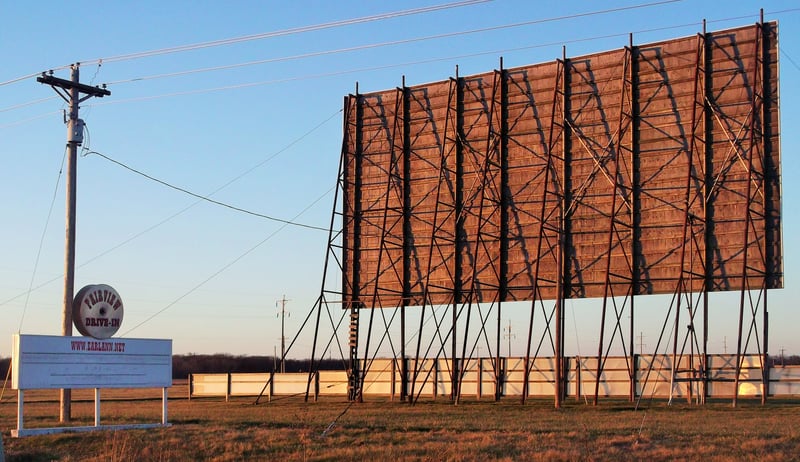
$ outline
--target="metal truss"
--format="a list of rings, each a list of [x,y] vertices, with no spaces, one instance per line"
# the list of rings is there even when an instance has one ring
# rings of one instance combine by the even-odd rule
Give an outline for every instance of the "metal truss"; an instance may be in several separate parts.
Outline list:
[[[530,300],[521,402],[531,395],[531,377],[537,373],[536,360],[553,350],[553,403],[559,408],[567,394],[568,361],[564,353],[564,300],[597,295],[601,307],[597,356],[579,359],[593,378],[592,403],[597,404],[606,362],[616,347],[626,359],[630,401],[641,398],[654,364],[639,372],[634,346],[634,303],[637,296],[671,289],[672,296],[654,354],[671,339],[670,375],[674,386],[688,385],[688,401],[705,402],[711,383],[708,346],[709,292],[727,289],[734,270],[740,294],[736,374],[731,380],[736,404],[744,358],[754,348],[761,359],[762,402],[768,397],[767,336],[767,289],[780,286],[779,179],[770,149],[776,133],[772,116],[777,94],[771,53],[775,28],[758,23],[750,68],[742,70],[738,55],[720,58],[731,46],[705,30],[695,38],[694,64],[679,81],[689,112],[677,110],[675,82],[657,47],[626,46],[618,55],[622,62],[597,68],[588,60],[558,59],[548,69],[548,91],[531,88],[532,80],[523,71],[503,69],[475,77],[455,77],[434,86],[402,87],[377,94],[356,94],[345,97],[344,136],[320,296],[312,311],[316,314],[311,371],[316,372],[317,358],[338,347],[348,370],[350,400],[362,401],[366,374],[385,374],[370,368],[379,351],[389,350],[393,360],[391,386],[400,381],[400,399],[412,404],[433,387],[435,395],[443,379],[449,399],[458,404],[467,374],[484,374],[484,357],[494,377],[494,400],[502,396],[505,359],[500,352],[503,302]],[[717,202],[734,197],[741,203],[739,254],[717,244]],[[653,240],[653,226],[643,222],[661,214],[677,217],[673,239],[653,261],[646,261],[641,248],[644,234]],[[638,136],[645,129],[664,134],[659,148],[665,165],[649,165]],[[752,89],[746,112],[729,100],[724,79]],[[679,269],[679,277],[667,281],[651,276],[663,259]],[[678,174],[682,180],[666,192],[650,186]],[[654,115],[650,108],[665,101],[674,106]],[[340,290],[327,279],[343,273]],[[588,273],[603,275],[592,283],[580,279]],[[576,252],[576,247],[594,245],[594,253]],[[349,328],[346,343],[338,332],[344,324]],[[519,167],[530,177],[513,176]],[[322,348],[323,331],[332,335]],[[674,131],[658,128],[667,123]]]

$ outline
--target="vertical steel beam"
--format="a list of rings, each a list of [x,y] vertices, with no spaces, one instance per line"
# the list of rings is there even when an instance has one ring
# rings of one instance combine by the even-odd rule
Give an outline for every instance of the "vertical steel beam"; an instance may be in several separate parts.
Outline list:
[[[453,149],[457,151],[460,144],[458,128],[458,122],[452,119],[458,118],[458,107],[454,108],[453,104],[458,98],[459,78],[450,79],[442,140],[440,147],[436,191],[436,205],[432,222],[430,241],[428,252],[429,257],[426,269],[426,278],[423,289],[423,303],[419,334],[421,334],[424,320],[424,314],[428,304],[434,305],[429,295],[433,256],[437,254],[443,257],[447,253],[441,247],[458,246],[456,237],[443,236],[439,235],[445,228],[446,221],[452,217],[456,222],[459,218],[454,216],[457,206],[455,196],[443,201],[442,192],[447,186],[450,175],[450,166],[452,162],[449,149]],[[455,300],[460,299],[460,269],[452,268],[446,268],[451,276],[451,283],[454,291],[453,296],[452,325],[450,333],[452,337],[451,399],[456,403],[460,392],[457,372],[458,362],[456,345],[457,331],[457,308]],[[415,367],[411,384],[411,396],[415,395],[416,385],[419,369]],[[420,365],[419,361],[421,346],[421,335],[418,335],[416,360],[415,365]],[[441,327],[433,312],[437,330]],[[455,132],[455,136],[450,137],[451,129]],[[440,351],[445,349],[444,339]],[[457,236],[457,231],[453,230],[453,236]],[[452,261],[458,261],[455,254]],[[414,404],[415,399],[409,402]]]
[[[453,294],[454,306],[464,302],[463,259],[463,255],[466,245],[466,240],[464,210],[464,141],[465,137],[464,104],[464,92],[465,82],[463,78],[459,77],[457,67],[455,87],[456,105],[455,110],[456,114],[455,173],[455,209],[454,232],[455,240],[454,269],[454,290]]]
[[[570,201],[571,191],[571,178],[570,113],[570,62],[566,56],[566,48],[562,47],[562,107],[563,113],[562,128],[562,176],[561,207],[559,225],[558,252],[557,251],[558,265],[557,290],[555,313],[555,400],[554,404],[555,408],[561,408],[563,396],[564,321],[563,323],[565,299],[570,290],[569,269],[569,261],[566,255],[571,241],[569,237],[570,229],[568,211],[571,207]]]
[[[508,264],[509,242],[509,209],[511,200],[509,186],[509,177],[508,148],[509,136],[508,119],[509,115],[508,86],[508,71],[504,69],[501,58],[500,83],[500,186],[500,248],[499,301],[506,301],[508,297]]]
[[[698,147],[698,127],[703,128],[707,106],[706,84],[708,56],[706,33],[697,36],[694,74],[693,79],[693,99],[690,126],[686,187],[685,194],[685,208],[681,261],[681,277],[679,281],[678,306],[676,313],[676,334],[678,329],[677,319],[682,293],[690,294],[694,292],[694,282],[695,270],[691,258],[689,271],[685,269],[687,240],[692,244],[696,242],[694,225],[698,217],[691,212],[691,207],[697,202],[698,192],[693,192],[694,182],[702,184],[700,194],[703,212],[702,216],[704,255],[703,262],[703,286],[700,291],[703,300],[704,318],[707,311],[708,290],[710,289],[708,251],[710,245],[708,220],[709,216],[709,202],[707,192],[708,169],[713,167],[710,157],[711,152],[706,141],[707,134],[704,135],[702,152]],[[688,398],[691,403],[696,379],[693,348],[696,341],[696,332],[694,318],[695,308],[691,302],[687,302],[689,317],[689,330],[688,334],[691,338],[692,353],[689,358],[690,368]],[[704,336],[703,347],[700,352],[703,356],[701,363],[701,376],[706,375],[702,372],[706,359],[706,339],[707,326],[704,320]],[[693,177],[693,173],[699,165],[694,164],[697,158],[703,159],[702,169],[705,173],[702,178]],[[701,378],[702,387],[701,402],[705,393],[705,381]],[[689,283],[685,283],[684,276],[689,273]],[[676,370],[675,358],[673,358],[673,375]]]
[[[499,88],[502,72],[495,71],[493,77],[491,97],[487,115],[487,127],[486,146],[483,155],[480,181],[474,184],[478,189],[472,199],[478,201],[477,226],[474,242],[474,259],[472,265],[472,276],[469,292],[469,304],[467,308],[465,327],[465,332],[469,332],[469,328],[472,315],[472,302],[478,304],[480,324],[478,336],[483,334],[488,344],[486,329],[491,307],[485,318],[482,314],[480,303],[484,301],[477,296],[480,289],[478,280],[479,276],[478,270],[481,263],[481,252],[491,261],[488,266],[493,270],[495,277],[499,276],[499,272],[496,266],[497,261],[490,256],[487,247],[487,238],[492,237],[499,243],[499,238],[496,234],[490,235],[483,229],[489,221],[487,217],[496,216],[500,207],[496,181],[500,165],[498,149],[499,149],[498,137],[500,130],[495,128],[497,107],[497,100],[500,94]],[[501,359],[500,354],[501,326],[498,320],[498,329],[496,339],[496,350],[494,358],[495,386],[495,399],[499,399],[501,392]],[[491,306],[493,307],[495,302],[499,302],[499,284],[495,284],[492,292],[496,294]],[[462,356],[467,357],[467,335],[464,339]],[[462,365],[461,375],[465,372]],[[486,196],[491,191],[494,195]]]
[[[375,274],[369,276],[374,277],[373,288],[369,305],[370,313],[361,372],[363,378],[368,371],[371,363],[369,357],[375,312],[376,308],[380,310],[384,308],[381,298],[381,278],[383,274],[383,264],[384,258],[389,259],[389,264],[394,266],[395,262],[390,260],[388,243],[390,238],[392,242],[402,241],[403,264],[404,268],[411,256],[405,241],[406,235],[404,226],[401,232],[401,236],[391,235],[389,229],[394,230],[395,223],[389,226],[389,211],[391,207],[397,210],[397,206],[391,203],[390,198],[398,176],[403,175],[400,196],[403,215],[403,224],[405,225],[405,192],[408,188],[408,170],[403,167],[405,160],[405,128],[403,119],[400,115],[405,99],[405,79],[403,76],[403,87],[395,90],[395,104],[391,132],[387,134],[389,145],[389,161],[385,168],[386,180],[386,186],[384,191],[378,255]],[[406,287],[405,278],[401,283],[401,299],[400,306],[401,310],[405,303]],[[363,401],[363,386],[359,390],[359,401]],[[402,138],[402,144],[398,150],[397,141],[398,137]],[[388,119],[384,124],[384,128],[388,130]],[[388,325],[383,324],[386,330],[388,336]],[[401,279],[406,274],[401,270]]]
[[[698,199],[703,200],[700,205],[703,209],[702,215],[703,239],[705,250],[703,256],[703,285],[701,292],[705,314],[706,309],[709,271],[708,248],[710,244],[708,222],[710,202],[707,192],[708,170],[701,178],[697,178],[694,173],[701,164],[695,160],[699,158],[703,160],[702,169],[709,169],[708,133],[703,141],[704,149],[700,152],[697,132],[706,113],[708,96],[706,82],[708,57],[706,34],[698,34],[696,47],[693,80],[693,98],[689,134],[685,180],[680,266],[680,274],[675,293],[676,308],[671,369],[671,383],[677,381],[687,381],[688,387],[687,399],[691,402],[696,378],[694,348],[697,338],[695,322],[695,308],[693,301],[695,272],[693,255],[696,238],[699,215],[692,212],[692,207],[698,205]],[[691,348],[691,353],[688,359],[688,369],[681,370],[679,366],[683,358],[683,350],[678,354],[678,339],[680,327],[680,310],[685,297],[688,314],[688,336]],[[701,184],[703,188],[699,192],[695,190],[695,184]],[[701,360],[701,373],[704,366],[705,360]],[[687,377],[676,377],[687,372]],[[704,322],[704,334],[707,329]],[[692,254],[689,259],[686,254]]]
[[[618,118],[617,139],[607,156],[613,156],[614,168],[612,186],[612,199],[609,216],[609,223],[607,245],[606,250],[607,254],[605,270],[604,292],[602,304],[601,319],[594,392],[593,405],[597,406],[598,400],[600,380],[606,358],[603,352],[604,343],[605,323],[609,298],[613,299],[611,264],[614,246],[614,237],[619,235],[617,227],[618,217],[617,202],[618,198],[623,192],[624,185],[620,185],[620,165],[622,157],[623,141],[626,128],[629,124],[628,116],[625,109],[626,93],[629,89],[631,57],[631,49],[626,47],[623,62],[623,70],[621,78],[620,104]],[[617,310],[615,304],[616,317],[615,334],[617,328],[621,327],[619,323],[621,313]]]
[[[347,208],[346,190],[346,161],[349,143],[349,135],[350,115],[353,109],[353,99],[350,95],[343,99],[343,137],[336,184],[334,191],[333,207],[329,224],[326,253],[324,259],[320,291],[320,295],[316,302],[316,319],[313,337],[310,368],[304,401],[308,402],[313,374],[317,371],[318,364],[315,359],[323,304],[325,303],[325,292],[330,256],[334,254],[334,226],[341,193],[343,206]],[[347,282],[343,270],[346,266],[345,261],[347,252],[343,252],[340,269],[343,277],[342,288],[338,298],[342,299]],[[267,386],[271,385],[273,378],[272,373],[255,401],[257,405]],[[342,223],[341,236],[346,243],[346,235],[347,223]]]
[[[403,265],[402,269],[403,287],[403,292],[401,308],[401,356],[402,360],[400,369],[401,379],[401,387],[400,398],[402,402],[407,399],[408,383],[408,377],[406,345],[406,310],[411,298],[411,264],[413,241],[413,232],[411,224],[412,205],[411,200],[411,149],[410,126],[411,122],[410,109],[410,89],[406,87],[405,76],[403,76],[402,87],[402,110],[403,114],[402,125],[402,161],[403,183]]]
[[[760,113],[761,121],[761,136],[759,141],[762,147],[762,189],[764,193],[764,220],[765,270],[763,288],[763,349],[762,372],[763,385],[762,404],[766,404],[769,393],[770,374],[768,346],[769,325],[767,295],[772,285],[774,276],[773,243],[770,232],[772,217],[772,172],[770,159],[772,154],[770,141],[771,129],[771,120],[769,115],[771,112],[772,96],[770,83],[771,77],[769,46],[771,26],[764,23],[763,12],[763,7],[760,11],[760,23],[762,46],[761,52],[762,56],[762,109]]]
[[[500,254],[498,282],[499,281],[497,319],[497,342],[496,346],[498,358],[500,357],[500,345],[502,334],[501,320],[502,310],[502,303],[507,299],[508,293],[508,252],[509,248],[508,237],[508,216],[510,197],[508,189],[508,75],[503,65],[503,60],[501,56],[499,73],[500,83],[500,112],[499,116],[500,138],[499,164],[500,174]],[[509,358],[506,363],[507,369]],[[510,331],[509,333],[509,344],[510,342]]]
[[[492,217],[499,207],[496,189],[492,190],[496,196],[487,198],[487,192],[491,190],[499,163],[493,156],[498,156],[498,149],[497,136],[499,131],[494,128],[497,115],[497,100],[500,93],[500,83],[502,71],[494,71],[491,95],[487,116],[487,135],[478,194],[478,201],[477,228],[474,241],[474,260],[472,266],[472,277],[470,287],[470,305],[468,309],[465,331],[469,333],[469,326],[471,319],[471,306],[474,300],[478,305],[479,318],[481,323],[478,336],[485,331],[488,317],[484,318],[480,306],[482,300],[477,297],[478,291],[478,272],[481,250],[489,258],[486,246],[486,235],[484,227],[488,221],[485,214]],[[498,315],[494,364],[495,386],[495,401],[501,397],[502,374],[500,344],[501,340],[501,322]],[[466,357],[467,343],[467,338],[465,333],[463,353]],[[500,311],[500,302],[498,298],[491,303],[498,302],[498,314]],[[494,209],[488,211],[487,201]],[[495,290],[499,296],[499,286],[495,286]],[[493,269],[495,265],[489,264]]]
[[[629,398],[632,403],[636,399],[637,383],[637,358],[635,348],[635,301],[639,288],[639,271],[637,253],[637,224],[639,205],[638,199],[639,169],[638,163],[639,143],[638,139],[639,127],[638,122],[639,118],[638,95],[638,47],[634,46],[633,39],[633,34],[629,34],[630,60],[630,109],[631,127],[630,144],[631,192],[630,197],[631,204],[629,213],[630,227],[630,259],[629,263],[631,270],[630,303],[630,318],[629,341],[631,381],[630,385]]]
[[[464,225],[465,221],[464,212],[464,173],[463,169],[465,128],[464,123],[464,90],[465,84],[464,79],[459,76],[459,70],[457,66],[454,85],[455,95],[455,131],[456,135],[455,150],[455,215],[453,232],[455,244],[453,276],[453,294],[452,317],[453,328],[452,349],[452,356],[457,358],[457,341],[456,337],[459,305],[464,302],[463,291],[463,255],[466,245],[466,235]],[[465,339],[468,332],[464,332]]]
[[[750,256],[750,231],[753,221],[753,201],[752,187],[755,180],[753,175],[754,161],[753,157],[762,150],[756,148],[756,129],[763,130],[755,121],[763,121],[763,115],[759,115],[759,108],[763,109],[763,104],[759,104],[760,97],[758,85],[763,79],[759,78],[762,72],[762,37],[762,23],[756,23],[755,28],[755,47],[754,66],[752,79],[753,85],[751,93],[751,103],[747,168],[746,210],[744,223],[743,248],[743,260],[741,278],[742,287],[740,295],[739,325],[737,342],[735,388],[734,393],[733,404],[734,408],[738,404],[739,384],[743,359],[742,341],[744,310],[747,299],[746,295],[751,291],[750,282],[749,260]],[[750,298],[749,302],[754,322],[755,318],[755,311]],[[762,172],[759,187],[763,187],[763,177],[766,172]],[[766,293],[766,284],[762,282],[760,289]],[[763,401],[768,390],[762,390],[762,397]],[[759,144],[761,144],[762,135],[759,135]],[[762,378],[764,362],[762,357]],[[761,274],[763,282],[765,274]]]
[[[525,358],[525,377],[523,384],[522,403],[525,404],[529,391],[529,378],[531,367],[531,349],[533,337],[533,330],[537,297],[539,290],[538,284],[542,259],[542,248],[545,238],[546,221],[549,216],[546,205],[551,181],[555,181],[556,171],[554,163],[556,140],[560,138],[564,128],[563,117],[559,120],[556,114],[563,101],[558,97],[563,91],[563,61],[557,59],[556,64],[555,78],[552,95],[552,103],[550,117],[550,124],[546,141],[546,159],[543,193],[541,197],[536,258],[533,277],[534,287],[532,287],[531,308]],[[545,317],[545,323],[549,330],[549,320]],[[555,132],[556,126],[562,131]],[[558,194],[554,187],[553,193]]]
[[[702,44],[702,51],[703,87],[701,92],[703,96],[702,108],[703,114],[702,121],[704,170],[705,170],[703,196],[704,200],[703,217],[705,227],[704,246],[705,244],[704,261],[703,316],[702,379],[702,402],[705,403],[709,393],[708,343],[709,321],[709,292],[713,289],[714,245],[713,227],[710,225],[713,213],[711,198],[714,182],[713,170],[712,133],[713,125],[709,103],[713,96],[711,92],[712,86],[711,69],[712,63],[710,45],[704,20],[701,38]]]
[[[458,66],[455,67],[455,78],[449,79],[448,98],[445,119],[445,126],[440,158],[439,181],[437,196],[437,217],[438,213],[439,196],[448,166],[447,144],[449,140],[447,132],[451,129],[456,130],[456,135],[453,140],[455,150],[460,144],[458,133],[458,122],[453,123],[452,118],[454,112],[457,119],[459,113],[457,108],[453,111],[452,105],[458,100],[457,94],[459,85]],[[450,274],[453,274],[453,292],[452,296],[451,329],[451,400],[457,404],[460,397],[460,383],[458,371],[458,362],[457,343],[458,329],[457,325],[458,317],[457,305],[459,297],[454,268]],[[457,231],[453,230],[453,248],[457,249],[458,245]],[[455,203],[452,203],[453,213],[455,213],[454,222],[458,221]],[[438,220],[434,219],[434,227],[438,227]],[[458,261],[454,254],[453,261]]]
[[[355,146],[353,159],[354,165],[354,180],[352,209],[353,213],[353,220],[352,279],[350,313],[349,349],[350,371],[348,396],[351,401],[360,400],[362,396],[361,390],[362,380],[358,357],[359,331],[359,312],[363,305],[360,292],[361,288],[360,271],[362,203],[361,199],[362,187],[363,139],[363,98],[358,92],[358,86],[356,86],[355,102],[356,108]]]

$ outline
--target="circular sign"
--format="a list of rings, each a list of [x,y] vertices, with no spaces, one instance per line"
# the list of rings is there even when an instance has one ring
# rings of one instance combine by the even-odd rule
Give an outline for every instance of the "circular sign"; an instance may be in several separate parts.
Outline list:
[[[73,302],[72,311],[74,324],[80,333],[85,336],[89,336],[99,339],[106,339],[111,337],[117,332],[121,325],[124,312],[123,304],[120,296],[113,287],[103,284],[88,285],[79,290]]]

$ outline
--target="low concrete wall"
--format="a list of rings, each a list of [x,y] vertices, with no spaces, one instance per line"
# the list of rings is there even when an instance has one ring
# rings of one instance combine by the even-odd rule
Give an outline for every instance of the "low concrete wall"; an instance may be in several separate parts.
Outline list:
[[[673,369],[671,355],[637,355],[632,366],[630,357],[607,357],[602,363],[599,383],[597,379],[598,362],[596,357],[565,357],[564,374],[567,396],[577,398],[594,397],[596,387],[598,397],[629,397],[633,386],[636,395],[651,398],[683,398],[696,397],[702,394],[700,356],[683,356]],[[417,398],[451,397],[454,383],[459,387],[459,396],[473,398],[494,397],[498,388],[501,396],[523,396],[525,383],[525,358],[485,358],[454,362],[449,359],[407,359],[407,395]],[[346,371],[319,371],[315,374],[298,373],[224,374],[190,374],[190,397],[217,396],[288,396],[308,393],[313,396],[348,396],[348,379]],[[400,398],[402,382],[400,359],[374,359],[364,374],[363,395]],[[707,371],[707,396],[712,397],[732,397],[735,391],[736,355],[709,355]],[[551,397],[555,391],[555,359],[550,357],[532,359],[529,366],[527,396],[532,397]],[[769,396],[782,397],[800,396],[800,366],[769,367]],[[746,397],[760,396],[763,392],[761,358],[755,355],[742,357],[739,376],[739,396]]]

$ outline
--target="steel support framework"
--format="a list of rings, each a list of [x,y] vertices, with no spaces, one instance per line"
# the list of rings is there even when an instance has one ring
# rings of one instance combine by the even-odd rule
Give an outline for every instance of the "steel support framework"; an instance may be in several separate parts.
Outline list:
[[[371,365],[380,350],[390,350],[401,387],[400,398],[414,404],[426,389],[445,393],[458,404],[466,375],[492,373],[495,399],[502,397],[505,360],[500,351],[502,303],[530,301],[521,401],[531,395],[530,378],[538,373],[537,359],[552,357],[553,395],[558,408],[567,394],[564,343],[564,300],[587,297],[599,298],[600,320],[597,356],[576,359],[593,380],[592,401],[597,404],[605,365],[615,347],[626,357],[630,399],[642,398],[654,363],[645,371],[637,371],[634,344],[634,301],[639,294],[673,294],[653,356],[671,340],[670,374],[674,387],[688,386],[688,399],[704,402],[710,387],[729,380],[735,406],[744,356],[754,348],[761,359],[762,401],[767,400],[767,290],[782,286],[777,98],[777,24],[762,21],[754,26],[647,45],[630,45],[622,50],[579,58],[563,57],[555,62],[515,69],[504,69],[472,77],[456,76],[444,82],[396,90],[346,96],[342,153],[321,293],[316,305],[315,356],[321,325],[333,333],[322,354],[340,343],[338,330],[348,315],[349,399],[362,400],[362,385]],[[710,378],[708,364],[709,292],[740,291],[736,373],[734,378]],[[331,288],[330,275],[342,273],[341,289]],[[334,305],[344,309],[339,319],[330,312]],[[622,322],[626,315],[631,319],[627,332]]]

